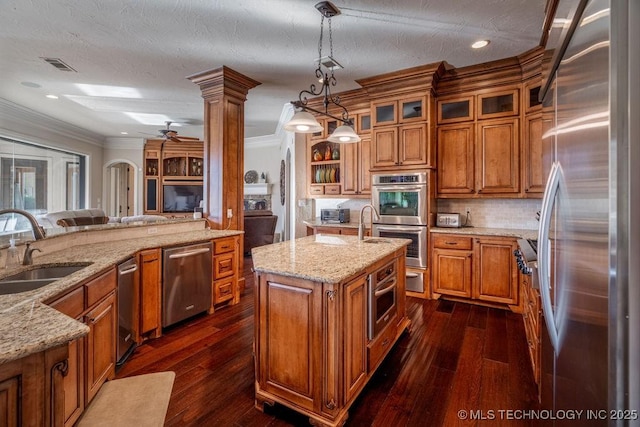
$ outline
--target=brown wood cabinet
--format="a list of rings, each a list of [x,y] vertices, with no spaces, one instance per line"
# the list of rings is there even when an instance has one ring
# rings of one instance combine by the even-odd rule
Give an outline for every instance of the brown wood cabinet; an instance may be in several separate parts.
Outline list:
[[[541,303],[539,291],[532,286],[532,278],[530,275],[520,274],[521,292],[523,300],[523,318],[529,353],[534,379],[538,387],[540,393],[541,367],[541,322],[543,321],[541,311]]]
[[[225,302],[232,304],[238,303],[240,298],[240,293],[238,284],[239,270],[238,266],[239,254],[239,238],[235,236],[222,238],[213,241],[214,250],[213,253],[213,276],[212,305],[209,311],[213,312],[215,305]]]
[[[183,141],[179,143],[173,141],[157,140],[147,140],[144,149],[144,214],[164,214],[162,185],[202,185],[204,173],[204,143],[194,138],[188,138],[182,137]],[[180,214],[171,213],[172,217]]]
[[[343,227],[327,225],[317,225],[312,227],[307,226],[307,235],[320,234],[325,234],[348,235],[358,235],[358,229],[355,227]],[[370,228],[365,228],[365,236],[370,236]]]
[[[341,189],[341,181],[342,173],[341,168],[342,144],[336,144],[326,141],[317,141],[310,139],[308,143],[307,158],[309,159],[308,168],[308,191],[310,196],[319,196],[326,195],[333,196],[340,195]],[[337,159],[332,158],[337,155]]]
[[[372,375],[374,370],[409,324],[405,314],[405,304],[398,304],[397,317],[372,341],[367,341],[367,274],[395,260],[398,274],[398,295],[404,295],[404,263],[405,249],[389,255],[363,271],[341,283],[323,283],[305,279],[270,273],[256,273],[256,311],[255,334],[256,374],[256,407],[262,411],[264,404],[280,403],[306,415],[314,425],[335,426],[343,425],[348,415],[348,409]]]
[[[144,340],[148,338],[157,338],[162,334],[161,323],[161,248],[155,248],[142,251],[137,254],[137,260],[139,271],[139,304],[137,316],[138,331],[136,342],[139,344]]]
[[[73,426],[105,380],[115,377],[116,347],[116,329],[117,315],[115,291],[116,287],[116,268],[112,269],[76,287],[63,295],[48,302],[51,307],[88,325],[90,329],[89,335],[68,343],[68,352],[67,373],[62,382],[64,401],[62,405],[65,426]]]
[[[472,276],[472,241],[471,237],[463,237],[452,235],[441,235],[432,235],[433,249],[432,253],[433,265],[433,292],[439,294],[467,298],[471,298]]]
[[[542,136],[543,128],[542,113],[534,113],[536,114],[527,115],[524,120],[523,133],[523,182],[524,192],[527,197],[542,197],[545,188],[547,176],[551,166],[544,163],[544,148]]]
[[[432,244],[433,276],[432,290],[435,298],[445,296],[468,299],[473,302],[496,306],[507,307],[516,312],[521,311],[519,300],[520,291],[518,283],[518,273],[512,252],[517,248],[516,239],[511,237],[477,236],[454,234],[433,233],[431,237]]]
[[[360,195],[367,196],[371,194],[371,179],[369,170],[371,163],[371,141],[370,137],[364,137],[359,143],[349,144],[342,144],[342,162],[341,166],[342,176],[342,194],[355,196]]]
[[[430,96],[422,94],[414,94],[386,99],[379,99],[371,102],[372,126],[371,153],[371,170],[408,169],[419,167],[434,167],[435,149],[432,145],[433,141],[432,129],[436,126],[432,115],[434,114],[433,101]]]
[[[437,141],[438,197],[521,197],[521,157],[519,105],[519,87],[508,86],[499,88],[485,89],[461,95],[445,97],[438,100],[438,120]]]
[[[0,425],[9,427],[28,426],[62,426],[64,422],[63,404],[64,405],[63,379],[67,369],[67,346],[63,345],[41,352],[32,354],[0,365]]]

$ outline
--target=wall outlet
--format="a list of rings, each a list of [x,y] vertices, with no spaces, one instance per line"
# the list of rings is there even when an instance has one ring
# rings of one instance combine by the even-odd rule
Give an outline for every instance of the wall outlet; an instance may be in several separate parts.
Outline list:
[[[471,207],[467,206],[463,209],[465,209],[465,214],[469,214],[470,212],[470,208]]]
[[[147,233],[149,234],[153,234],[157,233],[158,230],[157,227],[150,227],[147,229]]]
[[[230,219],[233,217],[233,213],[231,208],[230,208],[228,209],[227,210],[227,218]]]

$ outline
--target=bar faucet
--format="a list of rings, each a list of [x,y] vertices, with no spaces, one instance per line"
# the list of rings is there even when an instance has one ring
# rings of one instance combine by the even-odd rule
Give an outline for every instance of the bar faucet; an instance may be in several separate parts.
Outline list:
[[[375,207],[371,204],[367,204],[361,208],[359,217],[358,234],[358,239],[363,241],[364,237],[364,226],[363,215],[366,208],[371,208],[372,213],[377,221],[379,219],[379,215]]]
[[[35,240],[39,240],[44,239],[45,233],[43,227],[39,225],[35,217],[28,212],[23,210],[17,209],[13,209],[4,209],[0,210],[0,215],[2,215],[10,213],[19,214],[25,217],[30,222]]]
[[[27,242],[23,258],[23,260],[22,264],[25,265],[32,265],[33,261],[32,255],[34,251],[42,252],[42,250],[38,248],[31,248],[30,246],[31,242]]]

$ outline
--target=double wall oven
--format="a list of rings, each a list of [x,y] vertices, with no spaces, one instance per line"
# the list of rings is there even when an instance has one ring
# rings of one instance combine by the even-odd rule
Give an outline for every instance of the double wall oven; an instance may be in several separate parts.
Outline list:
[[[379,219],[374,221],[372,225],[372,234],[378,237],[403,238],[412,240],[407,249],[406,266],[427,269],[427,239],[430,214],[429,185],[429,174],[425,171],[417,171],[413,172],[372,174],[372,203],[379,213]],[[423,273],[407,272],[406,285],[406,290],[422,293],[424,289]]]

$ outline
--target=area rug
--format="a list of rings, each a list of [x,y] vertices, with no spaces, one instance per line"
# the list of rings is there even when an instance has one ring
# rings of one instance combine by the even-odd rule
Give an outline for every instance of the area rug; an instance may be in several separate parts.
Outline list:
[[[162,427],[164,423],[175,376],[175,372],[160,372],[107,381],[101,388],[84,413],[76,427]]]

